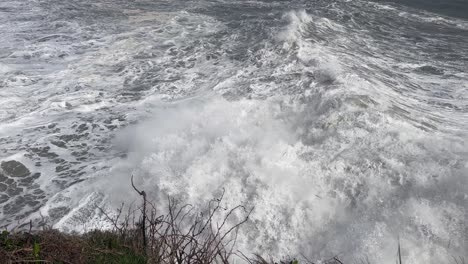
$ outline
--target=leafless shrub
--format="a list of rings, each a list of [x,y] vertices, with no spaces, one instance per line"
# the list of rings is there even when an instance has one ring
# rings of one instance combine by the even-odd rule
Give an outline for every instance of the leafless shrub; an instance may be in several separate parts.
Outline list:
[[[142,196],[143,202],[138,213],[130,208],[123,217],[123,204],[117,211],[115,217],[101,210],[107,219],[114,227],[114,232],[118,233],[123,241],[146,256],[149,263],[211,263],[215,262],[228,263],[233,255],[239,227],[247,221],[252,211],[241,205],[228,210],[222,207],[221,203],[224,196],[224,188],[220,197],[210,200],[203,213],[197,213],[193,206],[189,204],[180,205],[175,199],[169,197],[165,214],[160,214],[155,205],[146,199],[146,193],[137,189],[133,183],[133,176],[131,184],[137,193]],[[223,216],[220,221],[215,221],[215,217]]]

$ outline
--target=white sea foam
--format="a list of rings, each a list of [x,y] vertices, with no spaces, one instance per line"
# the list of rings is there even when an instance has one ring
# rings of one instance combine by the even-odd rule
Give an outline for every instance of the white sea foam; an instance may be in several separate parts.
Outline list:
[[[1,160],[14,159],[43,174],[36,182],[47,194],[42,207],[21,220],[48,218],[58,229],[82,231],[109,227],[99,208],[111,210],[122,203],[140,199],[130,186],[130,175],[134,173],[136,185],[148,192],[149,198],[159,204],[167,194],[201,208],[225,188],[224,208],[242,204],[255,209],[238,238],[238,249],[276,257],[304,255],[311,259],[325,259],[338,255],[345,260],[359,260],[365,254],[371,262],[394,263],[399,240],[403,248],[403,256],[408,263],[438,263],[446,261],[451,255],[463,255],[466,248],[467,189],[466,114],[464,110],[466,76],[457,72],[458,62],[439,61],[423,73],[417,71],[427,63],[415,62],[412,52],[402,53],[389,43],[369,37],[365,30],[356,29],[357,23],[349,25],[302,10],[286,12],[282,19],[284,27],[260,28],[273,37],[245,44],[247,32],[209,16],[183,11],[159,12],[128,9],[124,13],[128,18],[117,25],[126,30],[109,32],[96,30],[93,40],[83,39],[73,47],[53,43],[27,45],[7,58],[16,61],[26,56],[34,62],[24,73],[12,73],[23,66],[2,65],[6,76],[2,80],[0,118],[10,121],[0,126],[5,151]],[[55,22],[63,31],[77,38],[86,30],[78,22]],[[431,75],[430,70],[446,67],[453,75]],[[47,60],[58,60],[63,53],[66,58],[47,68]],[[20,138],[25,146],[20,152],[16,150]],[[68,174],[60,171],[63,165],[70,166]],[[380,6],[386,12],[398,11]]]

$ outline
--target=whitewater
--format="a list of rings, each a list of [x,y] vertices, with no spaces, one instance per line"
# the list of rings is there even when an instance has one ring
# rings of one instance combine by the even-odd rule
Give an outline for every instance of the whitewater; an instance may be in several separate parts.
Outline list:
[[[130,175],[157,205],[169,196],[201,208],[225,191],[222,207],[231,208],[240,204],[253,209],[248,223],[240,231],[236,246],[242,251],[280,258],[288,256],[318,260],[338,256],[346,263],[395,263],[399,242],[406,263],[452,263],[453,257],[468,257],[468,19],[389,2],[333,0],[252,1],[72,0],[2,0],[0,6],[0,227],[9,229],[29,225],[30,219],[39,227],[49,225],[67,232],[109,227],[99,208],[115,209],[122,203],[138,203],[140,198],[130,185]]]

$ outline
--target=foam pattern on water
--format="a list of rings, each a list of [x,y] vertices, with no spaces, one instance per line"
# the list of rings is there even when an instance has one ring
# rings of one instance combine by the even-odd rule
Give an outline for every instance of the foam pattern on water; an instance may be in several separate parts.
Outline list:
[[[399,240],[403,248],[403,256],[408,263],[438,263],[447,261],[452,255],[465,256],[468,240],[468,197],[467,108],[466,40],[468,36],[463,20],[441,17],[400,7],[355,1],[303,3],[299,0],[287,6],[278,2],[196,2],[192,9],[182,9],[178,2],[107,3],[42,1],[23,4],[5,2],[3,12],[10,15],[1,30],[9,34],[1,41],[0,118],[1,160],[18,160],[34,174],[27,188],[10,188],[10,194],[2,201],[1,224],[10,226],[33,219],[49,222],[66,231],[108,227],[99,208],[111,210],[123,202],[136,201],[138,197],[129,184],[131,173],[153,201],[163,201],[168,194],[185,203],[202,206],[225,189],[224,208],[242,204],[255,208],[249,221],[238,237],[238,249],[273,256],[304,256],[311,259],[325,259],[338,255],[344,260],[360,261],[367,257],[371,262],[394,263]],[[33,9],[26,19],[10,17],[12,7]],[[69,5],[74,7],[64,13],[38,12],[49,8],[60,10]],[[6,175],[5,181],[16,183],[19,179]],[[45,23],[27,23],[32,17]],[[83,12],[93,9],[87,17]],[[226,8],[234,11],[225,15]]]

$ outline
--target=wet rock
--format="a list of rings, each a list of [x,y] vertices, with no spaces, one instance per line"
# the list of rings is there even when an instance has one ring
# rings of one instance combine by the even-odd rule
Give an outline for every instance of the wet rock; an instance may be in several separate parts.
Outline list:
[[[0,166],[3,170],[6,175],[13,177],[24,177],[30,175],[30,171],[21,163],[17,161],[13,160],[11,161],[6,161],[2,162]]]

